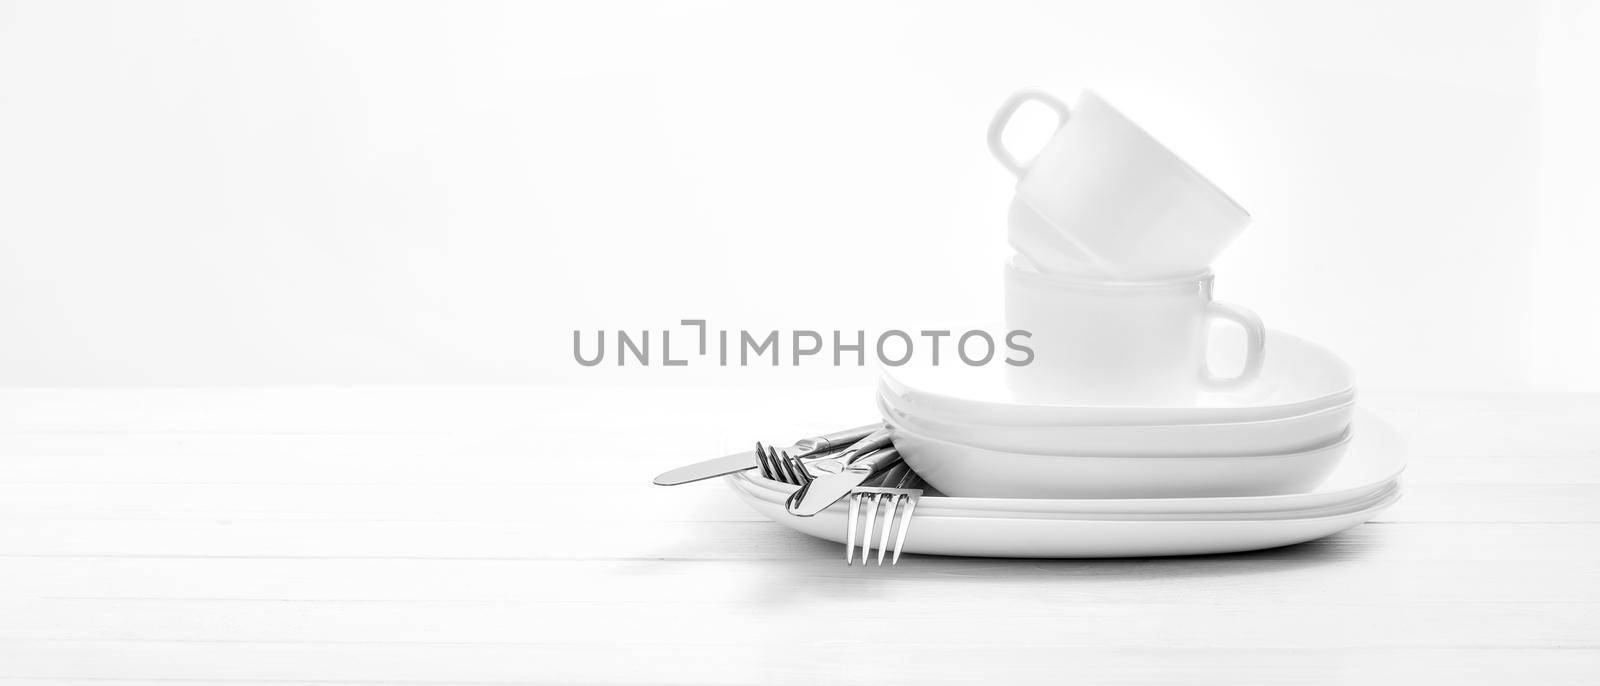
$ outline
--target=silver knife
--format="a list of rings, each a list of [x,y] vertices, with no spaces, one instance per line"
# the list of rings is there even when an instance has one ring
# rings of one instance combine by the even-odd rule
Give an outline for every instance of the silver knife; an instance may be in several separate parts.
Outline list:
[[[786,509],[792,515],[807,517],[815,515],[849,494],[855,488],[900,463],[901,459],[896,449],[888,445],[854,460],[830,458],[808,465],[813,472],[821,471],[824,475],[818,476],[792,494],[786,503]]]
[[[654,478],[654,484],[664,486],[679,485],[725,475],[758,467],[757,453],[753,450],[704,461],[670,470]],[[822,455],[846,449],[858,441],[883,428],[883,423],[876,423],[799,440],[787,449],[789,454],[800,457]]]

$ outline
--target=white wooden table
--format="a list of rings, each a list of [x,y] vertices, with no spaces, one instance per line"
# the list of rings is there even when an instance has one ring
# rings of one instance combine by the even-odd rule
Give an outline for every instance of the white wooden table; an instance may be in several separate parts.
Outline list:
[[[1256,553],[1185,559],[1055,561],[908,557],[894,568],[845,567],[837,545],[806,538],[755,516],[716,481],[668,489],[649,485],[653,474],[680,463],[740,450],[753,438],[788,439],[871,419],[870,393],[861,389],[809,393],[438,389],[282,390],[0,390],[0,681],[50,683],[746,683],[1026,681],[1597,684],[1600,667],[1600,395],[1365,395],[1362,403],[1398,425],[1413,449],[1405,500],[1373,523],[1321,542]]]

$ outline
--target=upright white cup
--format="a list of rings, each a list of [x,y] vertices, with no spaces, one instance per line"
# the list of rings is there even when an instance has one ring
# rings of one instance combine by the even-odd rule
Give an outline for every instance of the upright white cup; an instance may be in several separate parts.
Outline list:
[[[1208,272],[1162,281],[1136,282],[1098,282],[1042,273],[1018,255],[1007,264],[1005,282],[1007,329],[1028,331],[1034,358],[1028,365],[1007,367],[1007,382],[1014,396],[1023,402],[1125,405],[1190,402],[1201,390],[1222,390],[1248,383],[1259,374],[1264,357],[1265,328],[1258,316],[1243,307],[1212,301],[1212,275]],[[1246,332],[1243,369],[1233,377],[1214,375],[1208,365],[1208,328],[1216,320],[1235,323]]]
[[[990,149],[1003,166],[1018,177],[1017,201],[1012,208],[1009,239],[1015,248],[1045,271],[1116,280],[1164,279],[1204,271],[1250,222],[1249,214],[1217,187],[1092,91],[1085,91],[1072,109],[1049,93],[1030,89],[1015,93],[998,109],[987,132]],[[1045,105],[1057,114],[1059,125],[1049,142],[1026,163],[1009,151],[1001,139],[1016,110],[1030,102]]]

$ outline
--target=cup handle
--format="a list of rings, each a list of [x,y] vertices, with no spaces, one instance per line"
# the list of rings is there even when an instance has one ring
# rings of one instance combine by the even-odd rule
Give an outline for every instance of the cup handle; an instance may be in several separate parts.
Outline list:
[[[1208,304],[1207,315],[1208,319],[1226,320],[1238,324],[1246,334],[1246,354],[1244,367],[1235,377],[1220,377],[1213,374],[1207,362],[1202,369],[1202,380],[1207,387],[1218,390],[1237,388],[1252,381],[1260,375],[1265,354],[1265,329],[1262,320],[1253,312],[1243,307],[1227,303],[1213,301]]]
[[[1066,104],[1054,96],[1044,91],[1036,89],[1024,89],[1016,92],[1007,98],[993,116],[987,131],[987,141],[990,151],[1005,168],[1019,178],[1027,172],[1028,165],[1021,163],[1005,146],[1002,140],[1002,135],[1016,112],[1025,104],[1031,101],[1043,104],[1056,113],[1058,118],[1057,130],[1066,123],[1070,115],[1070,110]]]

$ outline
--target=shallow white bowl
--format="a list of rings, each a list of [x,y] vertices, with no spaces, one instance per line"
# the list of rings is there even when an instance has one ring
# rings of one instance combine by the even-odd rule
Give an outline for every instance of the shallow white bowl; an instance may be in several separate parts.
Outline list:
[[[947,361],[941,365],[911,364],[899,367],[882,366],[880,391],[892,400],[894,406],[925,420],[992,426],[1139,426],[1253,422],[1294,417],[1342,405],[1355,399],[1354,377],[1346,364],[1327,349],[1295,336],[1276,331],[1267,332],[1266,357],[1261,374],[1255,381],[1236,390],[1203,392],[1191,404],[1179,406],[1132,405],[1068,405],[1019,402],[1006,386],[1004,362],[975,367]]]
[[[1296,513],[1359,502],[1397,483],[1405,467],[1406,459],[1404,442],[1394,428],[1370,413],[1358,412],[1351,442],[1331,475],[1314,488],[1302,492],[1267,496],[1196,497],[1186,498],[1136,498],[1054,499],[957,497],[937,495],[924,497],[918,507],[918,514],[961,516],[1008,516],[1027,517],[1042,515],[1077,517],[1092,514],[1176,514],[1199,518],[1231,516],[1241,513]],[[752,469],[738,474],[737,478],[753,487],[773,492],[768,498],[786,499],[797,487],[789,484],[762,478]]]
[[[936,439],[908,429],[888,417],[894,443],[906,463],[934,487],[947,495],[1004,498],[1175,498],[1277,495],[1311,490],[1331,473],[1350,444],[1350,433],[1331,444],[1305,451],[1276,455],[1234,456],[1086,456],[1039,454],[989,449]]]
[[[1307,450],[1334,442],[1348,430],[1356,410],[1353,400],[1332,407],[1289,417],[1256,421],[1190,424],[995,426],[959,421],[936,415],[929,418],[897,403],[897,396],[879,391],[878,406],[881,415],[912,431],[936,439],[983,448],[1026,453],[1146,457],[1179,455],[1188,457],[1217,456],[1275,455]]]

